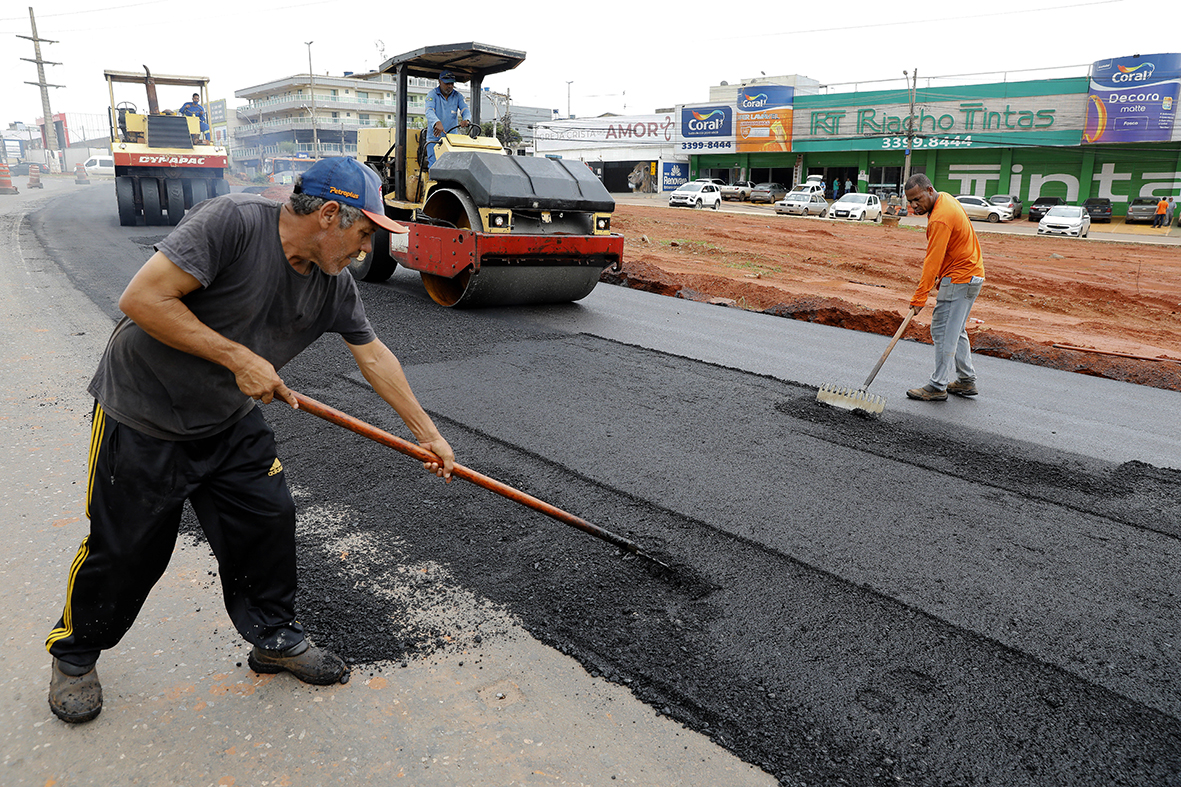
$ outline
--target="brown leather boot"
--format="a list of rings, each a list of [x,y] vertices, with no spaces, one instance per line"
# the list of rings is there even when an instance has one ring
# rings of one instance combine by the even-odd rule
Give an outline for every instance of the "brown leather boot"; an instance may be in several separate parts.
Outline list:
[[[68,723],[83,723],[94,719],[101,713],[103,700],[101,686],[94,664],[87,668],[80,668],[54,658],[49,696],[49,704],[53,713],[60,719]]]
[[[305,683],[320,685],[330,685],[338,682],[347,683],[350,675],[348,667],[339,657],[327,650],[315,647],[307,639],[286,650],[268,650],[255,646],[248,656],[249,667],[256,672],[269,674],[287,671]]]

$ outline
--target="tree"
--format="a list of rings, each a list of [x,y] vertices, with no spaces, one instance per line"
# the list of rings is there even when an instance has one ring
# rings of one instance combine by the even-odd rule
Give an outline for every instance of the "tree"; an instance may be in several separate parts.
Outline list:
[[[506,114],[502,120],[484,122],[481,126],[481,133],[485,136],[493,136],[493,127],[495,126],[496,133],[495,136],[504,148],[512,148],[520,144],[522,140],[520,133],[515,129],[511,127],[511,114]]]

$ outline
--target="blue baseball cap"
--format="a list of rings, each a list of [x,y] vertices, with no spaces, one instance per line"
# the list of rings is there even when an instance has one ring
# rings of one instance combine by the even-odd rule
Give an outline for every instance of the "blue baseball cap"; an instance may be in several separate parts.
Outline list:
[[[456,80],[455,74],[449,70],[443,70],[439,75],[439,81],[446,83],[453,84]]]
[[[385,215],[381,189],[381,179],[373,169],[350,157],[333,157],[319,160],[303,174],[295,191],[333,201],[360,209],[375,224],[393,233],[402,234],[409,232],[407,227],[390,219]]]

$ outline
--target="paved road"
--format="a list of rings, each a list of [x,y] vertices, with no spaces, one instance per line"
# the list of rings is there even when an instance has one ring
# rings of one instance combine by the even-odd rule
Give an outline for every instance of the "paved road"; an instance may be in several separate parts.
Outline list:
[[[458,483],[444,488],[414,474],[412,464],[301,414],[268,409],[301,502],[302,611],[313,633],[391,682],[408,671],[491,658],[487,649],[514,636],[503,615],[553,650],[573,657],[590,686],[624,686],[661,715],[637,719],[634,730],[685,724],[787,784],[1174,784],[1181,774],[1181,687],[1177,683],[1179,486],[1177,394],[981,358],[982,397],[936,405],[908,402],[900,393],[926,374],[930,348],[903,342],[876,383],[890,401],[881,419],[865,419],[814,404],[819,382],[859,382],[884,339],[603,286],[578,305],[470,313],[437,309],[412,275],[400,272],[387,284],[363,286],[374,325],[400,355],[417,392],[468,464],[636,539],[678,568],[671,582],[651,577],[601,544]],[[48,206],[30,223],[50,253],[105,310],[129,275],[103,240],[132,260],[157,231],[105,225],[84,196]],[[284,370],[285,379],[307,393],[397,431],[335,340],[324,340]],[[195,701],[219,685],[250,686],[251,673],[236,668],[210,678],[205,657],[186,659]],[[192,715],[175,711],[169,683],[162,698],[127,698],[124,714],[146,707],[171,732]],[[236,645],[217,614],[188,636],[191,648],[233,652]],[[318,717],[316,706],[283,703],[292,686],[267,686],[279,723]],[[739,777],[702,772],[635,776],[636,783],[732,784]],[[457,722],[418,704],[418,719],[441,736]],[[162,689],[157,668],[140,667],[133,677],[148,696]],[[493,783],[472,767],[477,748],[467,750],[457,783]],[[660,762],[661,747],[645,743],[630,763]],[[388,711],[389,694],[366,707],[367,719]],[[61,571],[73,548],[61,545],[49,574]],[[214,589],[178,588],[211,604]],[[569,748],[585,751],[595,733],[587,729]],[[376,756],[372,732],[360,745],[363,758]],[[71,221],[88,229],[76,239],[61,231]],[[597,715],[583,705],[569,710],[572,719]],[[357,696],[333,690],[333,703]],[[263,770],[257,752],[242,759]],[[237,702],[248,719],[253,699]],[[285,763],[302,763],[288,746]]]

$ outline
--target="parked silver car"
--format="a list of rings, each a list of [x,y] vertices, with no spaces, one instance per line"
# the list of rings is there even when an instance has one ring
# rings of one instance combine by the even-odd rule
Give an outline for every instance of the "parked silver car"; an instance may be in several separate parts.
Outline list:
[[[787,188],[781,184],[772,182],[758,183],[751,193],[749,198],[752,203],[762,202],[769,203],[773,203],[784,198],[788,192]]]
[[[1125,217],[1125,223],[1129,224],[1137,221],[1152,222],[1155,216],[1159,199],[1155,198],[1137,198],[1132,201],[1127,209]]]
[[[992,204],[1004,207],[1008,207],[1014,219],[1020,219],[1023,214],[1023,203],[1021,199],[1015,195],[994,195],[988,198],[988,202]]]
[[[971,220],[986,220],[992,223],[1003,221],[1010,221],[1014,218],[1009,208],[991,203],[983,198],[970,195],[961,195],[956,197]]]
[[[775,210],[778,215],[799,215],[804,216],[815,215],[823,218],[827,216],[829,204],[822,194],[794,191],[775,203]]]

